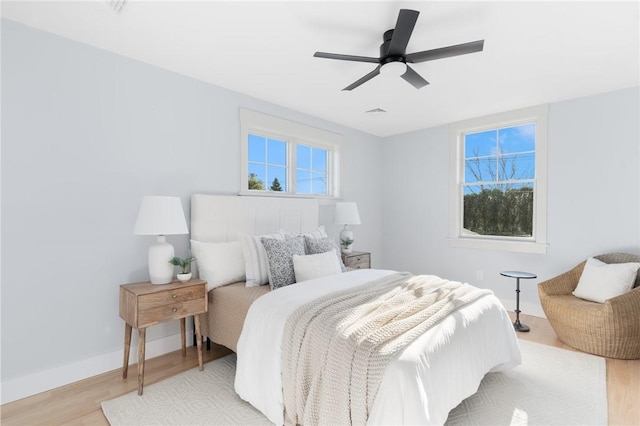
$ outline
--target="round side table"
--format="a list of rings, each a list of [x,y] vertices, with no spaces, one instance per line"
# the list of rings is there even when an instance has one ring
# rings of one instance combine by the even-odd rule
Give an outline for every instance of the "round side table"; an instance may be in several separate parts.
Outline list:
[[[529,332],[530,328],[520,322],[519,316],[520,312],[519,305],[520,283],[520,279],[533,279],[537,278],[537,275],[532,273],[519,271],[502,271],[499,275],[512,278],[516,278],[516,319],[513,325],[515,330],[519,332]]]

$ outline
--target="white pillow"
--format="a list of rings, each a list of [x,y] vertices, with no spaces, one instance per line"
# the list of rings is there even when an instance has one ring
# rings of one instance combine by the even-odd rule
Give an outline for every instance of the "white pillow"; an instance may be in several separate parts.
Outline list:
[[[577,286],[573,293],[574,296],[587,300],[603,303],[608,299],[618,296],[627,292],[633,287],[636,278],[640,263],[630,263],[608,264],[594,258],[589,258],[586,262],[585,266]]]
[[[191,247],[193,255],[195,256],[200,278],[207,281],[208,290],[229,284],[245,280],[245,264],[240,241],[214,243],[191,240]]]
[[[318,254],[299,256],[301,255],[293,255],[293,263],[296,282],[304,281],[324,276],[342,273],[342,272],[335,248],[334,250]]]
[[[346,268],[344,265],[337,243],[332,239],[328,237],[324,238],[311,238],[305,235],[305,252],[307,255],[314,254],[324,253],[328,251],[333,251],[336,255],[339,261],[341,268],[341,272],[346,272]]]
[[[261,242],[261,238],[267,238],[281,240],[286,239],[282,233],[273,234],[258,236],[254,236],[246,234],[241,235],[242,251],[244,257],[246,276],[246,287],[255,287],[269,283],[269,266],[267,256],[264,248]]]

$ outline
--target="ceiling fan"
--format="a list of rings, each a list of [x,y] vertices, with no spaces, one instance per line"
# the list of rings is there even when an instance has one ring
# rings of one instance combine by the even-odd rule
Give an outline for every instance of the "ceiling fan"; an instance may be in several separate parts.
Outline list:
[[[483,51],[484,40],[481,40],[408,54],[406,48],[420,12],[408,9],[401,9],[394,29],[384,32],[383,42],[380,46],[380,58],[319,52],[314,53],[314,57],[352,61],[374,63],[378,64],[374,70],[343,89],[349,91],[361,85],[381,73],[394,72],[401,76],[404,80],[413,85],[416,89],[420,89],[429,83],[407,64],[423,62],[472,53]]]

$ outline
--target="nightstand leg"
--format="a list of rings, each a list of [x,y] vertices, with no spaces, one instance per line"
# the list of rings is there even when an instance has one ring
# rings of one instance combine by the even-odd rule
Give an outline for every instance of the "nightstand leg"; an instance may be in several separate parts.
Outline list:
[[[200,325],[200,318],[199,314],[194,316],[194,321],[196,334],[197,352],[198,353],[199,369],[201,371],[203,371],[202,345],[202,341]]]
[[[124,350],[123,372],[122,377],[127,378],[129,360],[132,328],[132,326],[125,322]]]
[[[138,395],[143,395],[144,374],[145,352],[146,330],[145,328],[139,328],[138,349]]]
[[[186,323],[185,318],[181,318],[180,321],[181,336],[182,352],[182,356],[186,358]]]

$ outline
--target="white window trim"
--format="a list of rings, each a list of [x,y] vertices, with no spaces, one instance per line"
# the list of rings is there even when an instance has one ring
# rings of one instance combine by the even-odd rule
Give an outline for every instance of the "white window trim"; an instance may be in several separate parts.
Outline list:
[[[241,160],[240,195],[288,197],[301,198],[319,198],[334,199],[339,198],[341,185],[341,156],[343,140],[342,135],[250,110],[240,107],[240,121],[241,129],[240,136]],[[327,174],[329,195],[311,194],[297,194],[288,192],[252,191],[248,189],[248,137],[251,133],[271,137],[289,142],[287,153],[289,159],[295,158],[295,148],[299,144],[327,150],[329,155],[327,163]],[[295,186],[296,173],[294,168],[289,168],[287,188]],[[288,161],[288,168],[293,163]]]
[[[449,205],[449,241],[451,247],[488,249],[529,253],[545,254],[548,246],[547,241],[547,142],[548,120],[548,104],[471,119],[454,123],[449,126],[450,136],[450,176]],[[464,134],[473,133],[491,129],[506,127],[532,122],[536,122],[535,184],[533,236],[529,238],[501,237],[483,236],[471,237],[462,235],[462,218],[463,214],[462,197],[462,184],[464,177],[464,167],[461,158],[463,154]]]

